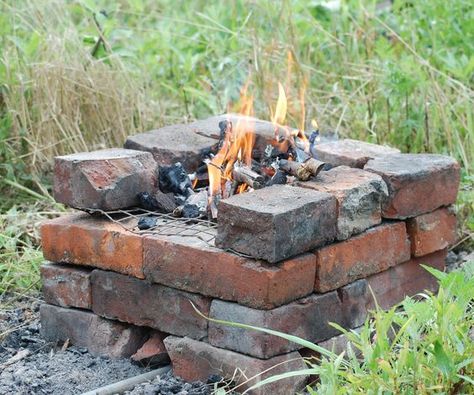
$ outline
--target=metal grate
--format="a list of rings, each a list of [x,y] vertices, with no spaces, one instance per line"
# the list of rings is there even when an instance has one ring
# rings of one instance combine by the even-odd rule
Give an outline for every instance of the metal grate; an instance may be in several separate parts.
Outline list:
[[[103,217],[121,226],[126,230],[136,234],[142,234],[168,236],[188,237],[197,238],[212,246],[214,245],[217,223],[208,220],[192,218],[178,218],[168,214],[164,214],[146,210],[141,208],[133,208],[126,210],[105,211],[98,209],[89,209],[85,210],[91,215]],[[137,225],[140,217],[151,217],[156,219],[156,225],[147,229],[140,230]]]

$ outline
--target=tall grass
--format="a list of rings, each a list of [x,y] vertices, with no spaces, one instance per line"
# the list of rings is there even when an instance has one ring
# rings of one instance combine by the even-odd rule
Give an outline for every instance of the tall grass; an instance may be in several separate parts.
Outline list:
[[[180,0],[140,1],[124,0],[26,1],[2,0],[2,60],[0,74],[2,81],[2,136],[7,140],[1,152],[14,150],[15,158],[36,174],[42,174],[54,154],[121,144],[128,134],[167,123],[223,112],[249,74],[257,100],[257,116],[269,117],[269,103],[275,100],[277,81],[282,81],[295,99],[306,85],[306,121],[316,117],[324,130],[336,130],[339,134],[398,146],[404,151],[449,153],[457,157],[467,173],[471,173],[474,155],[473,110],[474,33],[470,22],[474,12],[468,0],[443,1],[439,0],[395,1],[393,6],[382,10],[374,0],[344,0],[336,13],[321,6],[318,1],[254,1],[236,0],[227,2],[189,1]],[[287,72],[289,51],[292,55],[291,76]]]

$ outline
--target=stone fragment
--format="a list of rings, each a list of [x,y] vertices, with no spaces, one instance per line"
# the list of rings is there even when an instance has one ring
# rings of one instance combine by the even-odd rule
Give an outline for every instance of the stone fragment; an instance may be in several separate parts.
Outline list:
[[[63,308],[47,304],[43,304],[40,308],[41,328],[41,334],[48,342],[67,341],[74,345],[87,348],[90,353],[96,356],[106,356],[112,358],[128,358],[140,348],[145,340],[147,335],[147,329],[140,327],[112,321],[99,317],[91,312],[80,310]]]
[[[215,248],[197,237],[177,237],[147,236],[144,240],[144,271],[147,279],[171,287],[231,301],[235,301],[241,304],[260,309],[269,309],[297,299],[310,294],[314,288],[315,260],[313,254],[306,254],[272,265],[265,262],[246,258]]]
[[[363,168],[369,159],[372,159],[387,156],[385,155],[400,153],[398,149],[393,148],[351,139],[345,139],[318,144],[313,147],[318,160],[328,163],[334,166],[339,166],[343,165],[351,167]]]
[[[140,278],[144,278],[143,271],[142,238],[138,235],[126,230],[123,226],[106,219],[82,213],[64,216],[43,222],[41,229],[42,248],[45,259],[54,262],[60,262],[95,267],[131,275]],[[127,221],[121,223],[126,226]]]
[[[106,149],[97,151],[80,153],[55,157],[53,194],[56,201],[72,207],[82,209],[99,209],[107,211],[130,207],[138,204],[137,193],[145,191],[151,193],[157,189],[157,165],[151,154],[141,151],[122,149]]]
[[[216,300],[212,301],[210,317],[215,319],[240,323],[274,330],[296,336],[315,343],[328,339],[338,334],[338,330],[329,325],[329,322],[334,322],[344,327],[360,326],[364,321],[366,316],[367,287],[365,280],[360,280],[354,284],[342,288],[340,296],[335,292],[318,295],[313,295],[271,310],[258,310],[232,303]],[[221,324],[210,321],[209,326],[209,342],[213,345],[218,347],[232,350],[259,358],[267,359],[277,355],[300,349],[300,345],[288,341],[280,337],[256,331]]]
[[[338,213],[337,226],[337,240],[344,240],[373,226],[381,223],[381,204],[388,194],[387,188],[384,182],[380,176],[355,168],[350,168],[346,166],[340,166],[327,171],[321,172],[314,180],[306,182],[298,182],[299,186],[316,190],[334,195],[337,199],[337,209]]]
[[[45,263],[40,268],[42,284],[42,296],[47,303],[63,307],[73,307],[85,309],[91,309],[91,296],[90,277],[91,271],[88,269],[65,265]]]
[[[218,375],[231,380],[236,384],[235,391],[243,392],[252,386],[271,376],[291,371],[301,370],[305,368],[305,364],[299,353],[295,352],[279,356],[266,360],[262,360],[231,351],[211,346],[210,344],[187,338],[180,338],[169,335],[164,341],[172,362],[174,374],[187,381],[194,381],[198,380],[206,382],[209,375]],[[280,395],[293,394],[303,389],[307,376],[294,376],[271,383],[246,393],[252,395]]]
[[[207,321],[199,316],[195,311],[192,305],[208,317],[211,300],[203,296],[182,291],[123,275],[117,273],[95,270],[92,274],[91,280],[92,286],[92,310],[97,314],[104,317],[143,326],[147,326],[168,333],[180,336],[188,336],[199,340],[207,336]]]
[[[442,206],[446,206],[455,203],[460,181],[460,167],[456,160],[447,156],[431,154],[396,154],[369,161],[363,169],[381,175],[388,187],[389,195],[382,207],[382,216],[386,218],[403,219],[430,212]]]
[[[273,263],[283,260],[325,244],[333,240],[336,232],[336,198],[326,193],[284,185],[276,185],[247,193],[235,195],[219,202],[218,231],[216,239],[216,246],[225,249],[229,248],[244,254]]]
[[[385,310],[390,308],[403,300],[406,296],[413,296],[426,290],[436,292],[438,288],[438,283],[435,277],[422,267],[421,264],[432,267],[440,271],[444,271],[447,253],[446,249],[421,257],[413,258],[406,262],[379,273],[373,275],[367,278],[368,283],[371,288],[378,306]],[[371,309],[375,307],[373,298],[369,299],[368,308]]]
[[[445,248],[453,244],[457,240],[456,229],[457,222],[455,213],[452,209],[442,208],[430,213],[420,215],[416,217],[407,220],[407,230],[411,243],[411,247],[412,255],[416,257],[423,256]]]
[[[131,359],[137,362],[145,362],[149,364],[161,364],[169,361],[168,353],[167,352],[163,341],[166,335],[162,333],[157,331],[153,331],[145,342],[137,352],[131,356]]]
[[[410,247],[404,222],[389,222],[375,227],[344,241],[320,248],[316,252],[316,275],[315,288],[316,292],[326,292],[340,287],[356,280],[381,271],[410,259]]]

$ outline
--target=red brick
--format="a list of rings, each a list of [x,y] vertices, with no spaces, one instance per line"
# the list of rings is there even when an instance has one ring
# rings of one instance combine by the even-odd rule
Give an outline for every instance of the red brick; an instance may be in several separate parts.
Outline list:
[[[407,230],[411,243],[412,255],[416,257],[423,256],[445,248],[453,244],[456,240],[456,215],[452,209],[442,208],[427,214],[423,214],[418,217],[407,219]]]
[[[313,254],[306,254],[277,264],[271,265],[264,262],[245,258],[210,246],[199,238],[149,236],[144,239],[144,270],[146,277],[152,281],[175,288],[232,301],[236,301],[241,304],[260,309],[269,309],[300,298],[311,293],[314,285],[315,267],[315,260]]]
[[[356,140],[346,139],[330,142],[317,144],[313,147],[318,159],[327,163],[337,166],[345,165],[350,167],[363,168],[369,159],[380,157],[390,154],[398,153],[401,152],[397,149],[385,146],[378,145]]]
[[[334,240],[336,233],[336,198],[330,194],[286,185],[276,185],[247,193],[235,195],[219,202],[218,229],[216,240],[216,246],[225,249],[229,248],[257,259],[262,259],[272,263],[281,261],[305,252]]]
[[[124,358],[129,357],[137,351],[142,345],[146,339],[148,329],[104,319],[88,311],[64,308],[46,304],[40,306],[41,326],[41,334],[47,341],[52,342],[64,341],[69,340],[71,344],[87,348],[90,353],[94,355],[106,356],[112,358]]]
[[[170,335],[164,341],[172,362],[174,374],[187,381],[194,381],[198,380],[206,382],[209,375],[218,375],[231,380],[237,384],[236,391],[242,392],[257,383],[271,376],[291,371],[301,370],[305,368],[305,364],[299,353],[294,352],[266,360],[262,360],[212,346],[206,343],[186,338],[178,338]],[[293,394],[303,389],[307,376],[297,376],[288,378],[266,385],[247,393],[253,395],[280,395]],[[271,370],[263,374],[267,369]]]
[[[433,292],[437,291],[438,285],[437,280],[425,269],[420,264],[426,265],[444,271],[447,253],[446,249],[422,257],[412,258],[411,260],[369,277],[367,280],[378,304],[383,309],[388,309],[402,301],[407,296],[412,296],[426,290]],[[368,304],[368,308],[373,308],[375,304],[372,297]]]
[[[142,237],[126,230],[120,225],[105,219],[94,217],[88,214],[73,214],[47,221],[42,224],[41,231],[43,255],[48,261],[59,262],[89,266],[131,275],[140,278],[144,278],[143,271]]]
[[[316,251],[316,275],[315,288],[316,292],[326,292],[340,287],[356,280],[381,271],[410,259],[410,247],[404,222],[394,222],[384,224],[370,229],[361,234],[350,239],[321,248]]]
[[[147,340],[137,352],[131,356],[131,359],[138,362],[146,363],[161,364],[169,361],[168,354],[163,341],[166,335],[162,333],[157,331],[153,331]]]
[[[460,181],[460,166],[453,157],[431,154],[395,154],[369,161],[364,169],[381,175],[388,187],[389,195],[382,208],[382,214],[383,218],[403,219],[430,212],[442,206],[446,206],[455,203]]]
[[[339,166],[327,171],[321,172],[314,180],[305,182],[298,182],[298,186],[332,194],[337,198],[337,240],[344,240],[373,226],[380,224],[382,220],[381,213],[381,204],[388,194],[387,187],[385,183],[380,176],[360,169],[343,166]]]
[[[64,307],[73,307],[87,309],[91,309],[91,294],[90,277],[91,271],[87,269],[67,265],[51,264],[47,263],[42,265],[40,269],[42,282],[42,294],[44,299],[47,303]]]
[[[211,300],[203,296],[182,291],[152,283],[116,273],[96,270],[92,274],[91,280],[92,286],[92,308],[95,313],[106,318],[119,320],[137,325],[150,327],[168,333],[180,336],[188,336],[199,340],[207,336],[207,321],[199,316],[192,307],[192,302],[200,312],[208,317]]]
[[[294,335],[314,343],[319,342],[337,335],[339,331],[328,324],[334,322],[344,327],[359,326],[364,322],[367,312],[366,308],[367,292],[366,280],[360,280],[343,288],[339,294],[334,291],[320,295],[313,295],[271,310],[258,310],[232,303],[216,300],[212,301],[210,317],[215,319],[241,323],[253,326],[262,327]],[[211,321],[209,325],[209,343],[217,347],[228,349],[259,358],[266,359],[301,348],[298,344],[289,342],[283,338],[260,332],[216,323]]]
[[[140,151],[114,148],[89,152],[77,153],[70,155],[55,157],[53,194],[56,200],[71,207],[82,209],[91,208],[106,210],[113,210],[138,205],[137,193],[145,191],[152,193],[157,189],[157,164],[150,153]]]

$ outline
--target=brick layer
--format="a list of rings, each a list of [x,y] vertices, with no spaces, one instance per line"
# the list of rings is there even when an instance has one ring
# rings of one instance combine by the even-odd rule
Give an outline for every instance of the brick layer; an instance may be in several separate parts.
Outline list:
[[[94,267],[130,275],[140,278],[144,278],[143,271],[142,237],[126,230],[120,225],[107,220],[80,213],[78,214],[68,215],[44,222],[41,227],[41,234],[43,254],[46,259],[53,262],[60,262]]]
[[[92,274],[91,280],[92,286],[92,308],[95,313],[106,318],[119,320],[137,325],[151,327],[167,333],[201,339],[207,336],[207,321],[199,316],[193,309],[192,304],[205,315],[209,314],[211,300],[203,296],[182,291],[156,284],[151,284],[146,281],[115,273],[96,270]]]
[[[270,376],[290,371],[301,370],[305,368],[305,364],[299,353],[294,352],[266,360],[262,360],[231,351],[215,347],[209,344],[191,339],[168,336],[164,341],[173,366],[173,373],[187,381],[194,381],[198,380],[206,382],[209,375],[218,375],[234,381],[238,386],[235,390],[241,392]],[[307,376],[295,376],[266,385],[247,393],[255,395],[280,395],[293,394],[303,389]],[[261,373],[271,368],[269,372]]]
[[[80,310],[59,307],[51,305],[44,304],[40,306],[41,329],[41,334],[48,341],[53,342],[69,340],[73,344],[78,346],[87,348],[91,354],[96,355],[107,356],[113,358],[128,358],[138,350],[147,338],[148,329],[104,319],[96,315],[91,312]]]
[[[404,222],[395,222],[383,224],[370,229],[359,235],[345,241],[323,247],[316,251],[316,275],[315,288],[316,292],[326,292],[340,287],[353,281],[384,270],[399,263],[406,261],[410,258],[410,247]]]
[[[40,267],[42,283],[42,294],[44,299],[47,303],[64,307],[73,307],[85,309],[91,309],[92,304],[91,297],[91,293],[90,278],[91,270],[72,266],[46,263]]]
[[[437,279],[421,266],[421,264],[426,265],[442,271],[444,270],[447,253],[446,249],[421,257],[413,258],[406,262],[369,277],[367,281],[372,290],[378,305],[383,309],[388,309],[400,302],[407,296],[412,296],[425,290],[436,292],[438,287]],[[368,307],[372,308],[375,306],[373,298],[368,301]]]
[[[168,239],[151,236],[144,239],[144,270],[146,277],[152,281],[175,288],[232,301],[258,309],[269,309],[295,300],[311,293],[314,285],[315,267],[314,255],[307,254],[273,265],[260,261],[244,258],[209,246],[200,240],[192,238]]]
[[[427,214],[423,214],[418,217],[407,219],[407,229],[411,242],[411,247],[412,255],[416,257],[420,257],[445,248],[453,244],[456,240],[456,217],[452,209],[442,208]]]

